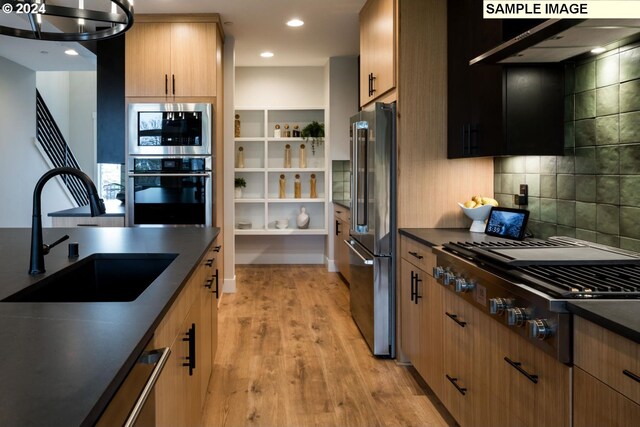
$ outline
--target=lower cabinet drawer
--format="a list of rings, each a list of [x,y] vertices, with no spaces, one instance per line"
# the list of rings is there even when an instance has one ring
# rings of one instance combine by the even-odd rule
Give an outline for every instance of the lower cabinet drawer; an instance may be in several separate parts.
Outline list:
[[[431,275],[436,264],[436,256],[432,252],[430,248],[406,236],[400,236],[400,256]]]

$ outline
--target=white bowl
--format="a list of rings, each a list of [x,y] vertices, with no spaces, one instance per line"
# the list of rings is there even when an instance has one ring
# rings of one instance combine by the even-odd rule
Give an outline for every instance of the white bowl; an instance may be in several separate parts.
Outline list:
[[[478,207],[472,208],[466,208],[462,203],[458,203],[465,215],[473,221],[469,231],[474,232],[485,232],[485,223],[488,217],[492,207],[492,205],[483,205]]]
[[[288,219],[281,219],[276,221],[276,228],[279,229],[285,229],[288,227],[288,223],[289,223]]]

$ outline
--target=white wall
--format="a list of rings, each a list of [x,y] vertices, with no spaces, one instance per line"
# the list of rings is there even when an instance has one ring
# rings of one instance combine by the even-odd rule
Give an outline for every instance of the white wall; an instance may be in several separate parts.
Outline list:
[[[56,71],[52,72],[36,72],[36,84],[39,91],[79,164],[81,169],[95,181],[95,113],[97,109],[97,80],[95,71],[77,72]]]
[[[235,107],[245,108],[286,107],[301,108],[327,108],[325,88],[328,83],[325,78],[325,67],[236,67],[235,72]],[[237,236],[235,240],[235,264],[259,264],[263,263],[276,264],[320,264],[325,262],[325,236]],[[232,195],[224,199],[233,204],[233,180],[229,179],[225,190]],[[224,167],[228,170],[234,170],[234,159],[232,155]],[[234,153],[235,149],[233,144],[229,141],[226,151]],[[328,111],[325,111],[325,126],[329,126],[328,119]],[[235,219],[225,221],[233,226]],[[325,143],[330,147],[330,141],[327,136]],[[233,129],[233,123],[227,125],[227,129]]]
[[[0,147],[2,154],[0,158],[0,198],[2,205],[0,212],[0,227],[31,227],[31,222],[33,189],[40,176],[49,169],[47,164],[34,144],[36,129],[36,114],[35,110],[36,98],[36,72],[0,57]],[[42,195],[43,225],[50,226],[51,222],[45,213],[72,207],[57,180],[53,180],[46,185]]]
[[[227,185],[224,189],[224,269],[224,279],[223,292],[230,293],[236,291],[235,267],[235,256],[234,219],[235,215],[234,192],[233,184],[234,178],[235,151],[234,140],[235,64],[235,55],[234,51],[235,41],[232,36],[225,36],[223,65],[224,69],[224,139],[225,143],[224,156],[224,181]]]
[[[237,67],[235,72],[236,76],[235,92],[235,107],[242,107],[263,108],[267,106],[272,107],[294,107],[301,108],[325,106],[324,87],[324,67]]]
[[[334,160],[346,160],[350,159],[349,118],[358,112],[359,97],[358,80],[358,66],[357,57],[332,57],[329,62],[328,71],[328,90],[329,120],[330,126],[327,130],[331,141],[329,159]],[[337,271],[334,261],[334,246],[333,237],[335,233],[335,221],[332,214],[334,208],[330,208],[329,235],[327,239],[327,263],[329,271]],[[329,189],[331,195],[333,190]]]

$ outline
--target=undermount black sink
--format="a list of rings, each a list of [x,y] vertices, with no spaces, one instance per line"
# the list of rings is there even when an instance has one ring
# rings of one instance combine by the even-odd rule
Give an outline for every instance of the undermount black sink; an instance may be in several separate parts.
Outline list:
[[[135,300],[169,265],[176,258],[177,254],[105,254],[92,255],[6,298],[1,302],[126,302]]]

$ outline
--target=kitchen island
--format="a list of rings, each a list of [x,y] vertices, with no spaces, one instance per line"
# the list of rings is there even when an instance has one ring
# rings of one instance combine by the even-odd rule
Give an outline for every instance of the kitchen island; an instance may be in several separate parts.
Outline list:
[[[45,257],[46,273],[33,277],[28,274],[30,242],[30,229],[0,229],[0,300],[5,298],[95,253],[126,254],[170,253],[178,255],[136,300],[129,302],[54,303],[0,302],[0,334],[3,344],[0,353],[0,425],[40,426],[47,425],[94,425],[150,340],[158,326],[220,232],[217,228],[54,228],[44,230],[44,242],[49,243],[67,233],[70,237],[69,242],[79,242],[79,257],[75,260],[67,258],[67,241],[54,249]]]

